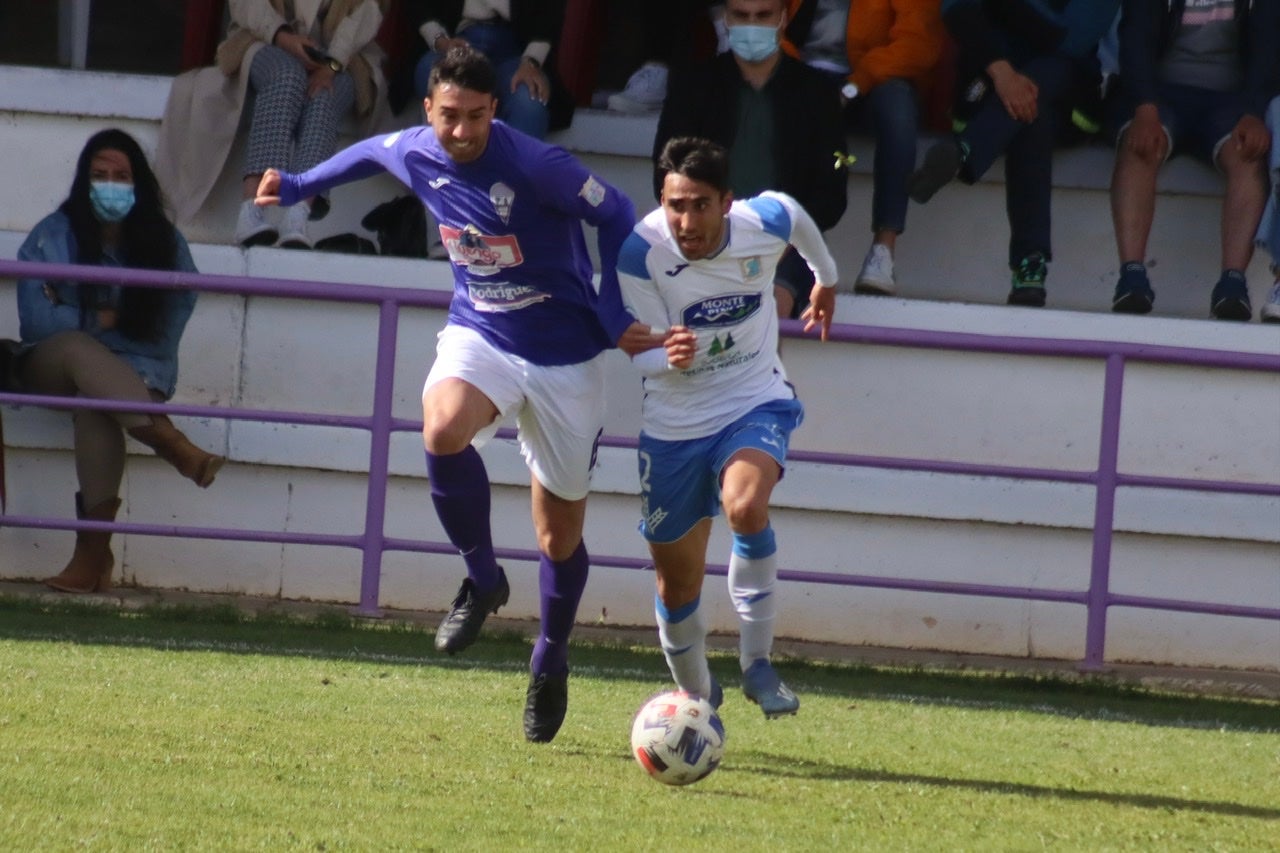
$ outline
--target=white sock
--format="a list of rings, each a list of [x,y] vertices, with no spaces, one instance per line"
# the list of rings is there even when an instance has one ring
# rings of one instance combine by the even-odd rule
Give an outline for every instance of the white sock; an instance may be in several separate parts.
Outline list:
[[[706,627],[700,609],[700,598],[669,612],[659,597],[655,596],[655,611],[661,645],[671,673],[677,685],[681,689],[708,698],[711,690],[711,678],[706,658]]]
[[[768,659],[771,654],[777,606],[776,583],[777,569],[775,536],[770,526],[759,533],[745,536],[735,534],[732,554],[729,562],[728,587],[740,623],[740,666],[744,672],[754,660],[761,658]]]

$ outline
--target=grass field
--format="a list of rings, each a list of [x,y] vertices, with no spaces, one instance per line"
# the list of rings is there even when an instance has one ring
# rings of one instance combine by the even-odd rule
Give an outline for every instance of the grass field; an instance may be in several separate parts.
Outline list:
[[[669,685],[664,663],[655,648],[584,644],[574,649],[569,718],[554,744],[528,745],[519,730],[529,644],[521,637],[487,635],[465,658],[450,659],[431,652],[431,635],[406,625],[357,623],[339,613],[305,621],[244,615],[226,608],[129,610],[0,598],[0,849],[619,850],[1026,850],[1031,849],[1280,850],[1280,702],[1160,693],[1105,684],[967,672],[956,674],[785,661],[778,667],[803,700],[800,716],[767,723],[737,690],[736,659],[717,657],[711,662],[726,690],[727,751],[722,767],[698,785],[672,790],[649,780],[627,754],[630,717],[647,696]]]

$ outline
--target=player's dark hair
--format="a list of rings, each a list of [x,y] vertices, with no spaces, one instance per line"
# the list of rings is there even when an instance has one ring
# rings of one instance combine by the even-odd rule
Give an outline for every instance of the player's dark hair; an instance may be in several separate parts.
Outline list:
[[[669,140],[664,146],[657,162],[659,183],[669,174],[674,173],[710,185],[722,194],[730,191],[729,178],[728,155],[724,147],[710,140],[697,137],[676,137]]]
[[[433,66],[428,80],[428,92],[433,94],[438,84],[451,83],[464,89],[495,95],[497,87],[497,78],[491,62],[482,52],[471,46],[466,44],[450,48]]]
[[[87,265],[101,265],[103,255],[102,226],[94,212],[90,198],[90,176],[92,160],[100,151],[113,150],[122,153],[129,161],[133,176],[134,206],[121,222],[120,240],[114,250],[119,261],[126,267],[173,270],[176,264],[177,241],[175,228],[166,215],[160,185],[141,148],[134,138],[123,130],[112,128],[95,133],[86,143],[79,156],[71,190],[59,208],[69,219],[77,250],[74,262]],[[165,309],[170,292],[163,289],[124,286],[119,297],[117,328],[124,336],[137,340],[155,340],[163,330]],[[102,285],[83,283],[81,300],[82,310],[94,310],[96,300],[91,294],[101,291]]]

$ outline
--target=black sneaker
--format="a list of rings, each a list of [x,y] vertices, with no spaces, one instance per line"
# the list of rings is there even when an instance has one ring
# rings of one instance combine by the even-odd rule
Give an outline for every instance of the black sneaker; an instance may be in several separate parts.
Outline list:
[[[919,169],[913,172],[908,181],[908,194],[912,200],[922,204],[928,202],[936,192],[956,177],[964,160],[964,151],[960,142],[953,138],[940,141],[933,145],[926,153]]]
[[[1047,263],[1045,258],[1040,252],[1033,252],[1019,262],[1019,266],[1012,271],[1012,288],[1007,299],[1007,304],[1034,307],[1044,307],[1046,300],[1045,280],[1047,276]]]
[[[1146,315],[1152,310],[1155,295],[1147,276],[1145,266],[1139,262],[1129,262],[1123,266],[1113,295],[1112,312]]]
[[[567,710],[567,685],[568,671],[556,675],[548,674],[532,675],[527,690],[523,722],[526,739],[534,743],[546,743],[552,741],[558,732],[564,720]]]
[[[499,578],[497,586],[483,599],[476,595],[475,586],[470,576],[464,580],[448,614],[438,628],[435,640],[435,649],[452,654],[464,650],[474,643],[488,614],[506,604],[509,598],[510,588],[504,571],[499,566]]]
[[[1245,276],[1236,270],[1229,270],[1224,272],[1212,291],[1211,298],[1211,314],[1215,319],[1247,322],[1253,317]]]

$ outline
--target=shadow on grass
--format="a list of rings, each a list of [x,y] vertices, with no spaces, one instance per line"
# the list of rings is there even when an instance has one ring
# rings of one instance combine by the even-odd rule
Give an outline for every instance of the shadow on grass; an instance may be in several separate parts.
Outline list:
[[[306,617],[282,613],[249,613],[228,604],[194,606],[163,604],[134,608],[70,599],[37,599],[0,595],[0,639],[118,645],[167,650],[202,650],[260,655],[298,656],[399,665],[515,671],[525,668],[531,644],[527,637],[511,632],[490,632],[460,659],[434,651],[434,628],[391,620],[362,619],[337,608]],[[777,668],[797,691],[866,700],[1018,711],[1169,727],[1280,732],[1280,702],[1257,699],[1179,694],[1101,680],[1022,675],[972,670],[945,672],[937,669],[886,667],[782,659]],[[647,683],[667,681],[667,668],[656,645],[576,641],[573,654],[574,669],[605,680]],[[711,666],[727,689],[738,684],[736,655],[720,653],[712,656]]]
[[[1234,803],[1183,798],[1161,794],[1120,793],[978,779],[968,779],[895,772],[848,766],[829,762],[806,762],[798,767],[793,756],[771,754],[760,751],[746,751],[737,754],[731,764],[723,765],[717,773],[746,773],[814,781],[847,781],[925,786],[1034,798],[1051,798],[1064,801],[1085,802],[1158,810],[1192,811],[1215,815],[1275,820],[1280,819],[1280,809]]]

